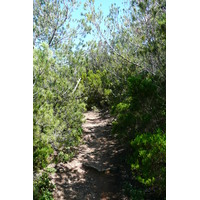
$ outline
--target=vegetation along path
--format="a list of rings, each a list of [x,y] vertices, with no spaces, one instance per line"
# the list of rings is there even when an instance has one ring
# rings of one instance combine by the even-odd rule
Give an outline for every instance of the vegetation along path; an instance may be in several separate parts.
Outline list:
[[[122,194],[122,177],[123,170],[122,163],[119,158],[122,157],[123,150],[117,142],[117,141],[111,133],[111,124],[112,118],[107,114],[99,112],[90,111],[90,112],[85,113],[86,122],[83,125],[83,143],[79,146],[77,155],[69,162],[65,164],[61,163],[57,164],[57,171],[52,177],[52,182],[54,182],[56,186],[54,193],[54,199],[60,199],[58,200],[67,199],[87,200],[94,199],[100,200],[121,199],[127,199]]]

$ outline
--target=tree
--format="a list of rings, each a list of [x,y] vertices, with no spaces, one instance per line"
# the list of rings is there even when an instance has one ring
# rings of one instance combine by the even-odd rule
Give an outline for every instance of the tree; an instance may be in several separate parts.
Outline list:
[[[43,42],[46,42],[52,50],[57,49],[62,46],[62,44],[68,43],[72,43],[72,38],[75,34],[75,29],[70,28],[70,23],[72,20],[71,16],[74,9],[76,9],[79,5],[80,4],[76,1],[60,0],[34,0],[33,3],[33,46],[37,46]]]
[[[110,9],[110,13],[106,19],[105,17],[105,23],[107,27],[106,31],[101,30],[101,22],[103,21],[102,16],[100,11],[97,13],[95,10],[95,6],[93,1],[88,1],[87,5],[90,10],[86,15],[89,22],[93,24],[102,40],[106,44],[109,51],[113,56],[116,61],[124,62],[132,67],[131,70],[135,69],[140,72],[147,71],[153,74],[159,73],[163,76],[165,76],[165,56],[166,36],[165,32],[166,20],[166,9],[165,0],[153,0],[149,1],[143,0],[133,0],[127,2],[127,9],[123,9],[123,11],[119,11],[121,9],[114,4],[113,3]]]
[[[82,90],[81,85],[77,85],[70,80],[71,76],[70,69],[65,67],[61,67],[57,65],[54,58],[52,57],[53,53],[49,49],[48,45],[44,43],[41,45],[42,49],[34,49],[33,70],[34,75],[33,82],[34,85],[33,90],[33,130],[34,164],[34,169],[37,170],[45,167],[48,162],[48,159],[53,150],[65,149],[77,145],[80,140],[82,119],[83,115],[82,114],[85,108],[85,105],[80,97],[82,94]]]

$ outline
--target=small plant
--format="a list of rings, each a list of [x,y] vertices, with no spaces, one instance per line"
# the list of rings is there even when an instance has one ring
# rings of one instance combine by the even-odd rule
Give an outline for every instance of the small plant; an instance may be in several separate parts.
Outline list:
[[[62,150],[61,153],[60,151],[57,157],[57,162],[59,163],[60,162],[64,162],[64,163],[69,161],[74,155],[74,153],[72,152],[68,154],[63,152]]]
[[[53,153],[53,148],[52,150],[51,146],[44,142],[40,141],[38,143],[34,144],[33,162],[33,164],[34,171],[38,170],[46,167],[48,163],[48,159],[51,154]]]
[[[48,173],[55,173],[56,171],[56,169],[51,167],[50,168],[46,168],[45,171]]]
[[[56,186],[52,183],[51,183],[49,178],[48,173],[44,172],[41,176],[34,181],[33,186],[33,199],[36,200],[53,200],[53,197],[52,192],[55,187]]]
[[[164,198],[165,194],[166,182],[166,137],[165,133],[163,133],[158,129],[156,133],[146,133],[137,135],[137,136],[132,142],[131,140],[131,145],[133,153],[130,157],[129,160],[132,169],[133,175],[138,181],[147,187],[149,187],[153,190],[155,190],[157,194],[163,198]]]
[[[96,112],[100,111],[99,110],[96,106],[92,106],[91,109]]]
[[[130,183],[126,182],[124,186],[125,194],[128,195],[131,200],[144,200],[145,198],[145,192],[143,190],[139,189],[135,189]]]

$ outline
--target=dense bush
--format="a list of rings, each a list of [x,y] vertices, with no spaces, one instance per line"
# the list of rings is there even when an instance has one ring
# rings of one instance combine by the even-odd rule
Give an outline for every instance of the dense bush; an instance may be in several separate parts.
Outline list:
[[[48,163],[48,157],[53,153],[53,149],[52,149],[51,145],[50,145],[46,143],[44,142],[46,141],[34,141],[35,147],[34,145],[33,157],[34,169],[40,169],[46,167]]]
[[[155,134],[150,133],[138,134],[135,139],[131,141],[131,147],[132,153],[129,158],[129,163],[133,172],[133,175],[138,181],[146,186],[151,188],[151,191],[153,191],[162,199],[164,199],[165,195],[166,177],[166,138],[165,133],[161,132],[161,130],[158,130]]]
[[[74,155],[74,153],[72,152],[68,154],[62,151],[60,151],[55,160],[56,160],[57,163],[61,162],[64,163],[68,162]]]
[[[34,181],[33,186],[33,199],[36,200],[53,200],[53,197],[52,192],[55,187],[50,181],[49,176],[48,178],[48,173],[44,172],[41,176],[37,178],[38,179]]]
[[[124,100],[116,105],[113,106],[112,111],[116,118],[116,119],[113,123],[113,132],[115,133],[126,148],[128,153],[127,158],[127,162],[132,170],[133,178],[142,184],[152,192],[159,198],[164,199],[165,196],[166,178],[166,152],[165,117],[165,80],[161,79],[157,76],[151,76],[147,74],[133,76],[128,79],[128,88]],[[130,191],[136,191],[133,187]]]
[[[139,189],[135,189],[130,183],[126,182],[125,181],[124,187],[124,191],[127,197],[129,197],[130,200],[145,200],[145,192],[143,190]]]
[[[116,116],[116,120],[113,124],[113,132],[117,133],[120,139],[121,139],[125,142],[127,142],[134,138],[136,132],[155,132],[159,128],[165,132],[165,80],[159,80],[159,77],[142,75],[138,75],[129,78],[128,83],[128,88],[126,93],[126,97],[123,101],[112,107],[112,113]]]
[[[78,86],[75,92],[74,90],[77,80],[73,81],[72,78],[73,77],[68,67],[61,67],[57,66],[55,61],[52,56],[51,52],[46,44],[43,44],[41,49],[34,49],[33,70],[34,84],[33,93],[33,152],[34,170],[42,169],[47,165],[49,157],[53,153],[53,149],[58,149],[66,147],[75,146],[79,143],[81,135],[81,129],[83,114],[82,114],[85,109],[85,105],[80,97],[82,93]]]
[[[93,107],[110,109],[115,118],[112,129],[127,150],[127,160],[134,182],[139,182],[140,188],[134,188],[133,184],[128,184],[130,198],[134,200],[148,199],[145,192],[148,188],[155,193],[158,199],[164,199],[165,193],[165,178],[166,106],[166,88],[165,84],[166,64],[166,4],[165,0],[148,1],[144,0],[131,0],[126,2],[126,8],[120,10],[116,4],[112,4],[109,15],[104,19],[100,10],[96,9],[94,1],[88,1],[84,5],[85,13],[81,13],[82,19],[77,20],[77,32],[71,28],[70,23],[72,15],[68,14],[68,9],[74,9],[77,2],[71,1],[67,9],[63,8],[63,2],[57,1],[34,1],[34,29],[33,82],[34,86],[33,91],[33,152],[34,172],[47,166],[54,154],[57,155],[55,162],[67,162],[73,155],[72,148],[80,143],[82,131],[81,127],[84,108],[90,109]],[[42,199],[52,199],[51,193],[42,182],[51,188],[46,175],[42,175],[41,181],[34,185],[35,198]],[[101,39],[87,42],[81,39],[79,45],[74,45],[80,31],[82,37],[91,31],[94,26]],[[42,44],[42,41],[46,41],[55,54],[53,55],[46,44]],[[51,12],[52,24],[44,15],[48,16]],[[104,21],[105,29],[103,32],[100,24]]]
[[[97,70],[95,74],[92,70],[89,70],[88,73],[83,73],[82,76],[82,82],[84,85],[84,93],[86,100],[87,108],[90,109],[91,109],[92,106],[95,106],[100,108],[105,107],[109,105],[109,96],[112,90],[108,89],[109,81],[106,75],[106,70],[102,71]]]

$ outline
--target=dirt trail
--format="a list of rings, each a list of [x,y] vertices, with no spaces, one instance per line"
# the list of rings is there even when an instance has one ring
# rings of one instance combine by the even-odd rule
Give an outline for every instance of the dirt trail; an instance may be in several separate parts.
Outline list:
[[[83,144],[78,148],[78,152],[74,159],[68,163],[64,164],[60,162],[57,166],[57,172],[52,176],[52,180],[56,185],[56,189],[54,192],[54,200],[61,200],[63,199],[68,200],[74,199],[79,200],[89,200],[93,199],[102,200],[106,200],[117,199],[115,200],[127,199],[122,196],[121,185],[121,173],[123,170],[121,165],[119,159],[123,152],[123,150],[118,144],[116,139],[112,136],[110,132],[111,128],[111,117],[108,115],[102,115],[102,113],[94,112],[86,112],[85,116],[86,120],[83,126],[84,133],[83,138]]]

